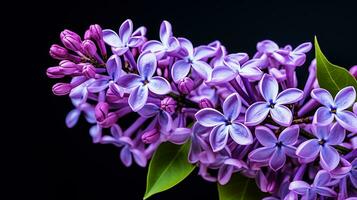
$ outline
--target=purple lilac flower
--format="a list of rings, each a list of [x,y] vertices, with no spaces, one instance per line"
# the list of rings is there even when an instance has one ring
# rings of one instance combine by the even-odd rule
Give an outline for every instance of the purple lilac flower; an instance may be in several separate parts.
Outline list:
[[[171,24],[167,21],[163,21],[160,27],[160,38],[161,42],[155,40],[151,40],[145,43],[142,48],[142,52],[148,50],[154,53],[157,57],[159,59],[163,57],[167,54],[171,54],[177,52],[180,48],[180,44],[177,38],[173,37]]]
[[[145,104],[147,100],[150,91],[155,94],[162,95],[169,93],[171,91],[171,87],[168,81],[162,77],[156,76],[153,77],[157,66],[156,56],[152,53],[148,51],[141,54],[138,60],[138,74],[128,74],[121,77],[117,82],[118,85],[124,88],[128,89],[132,89],[129,98],[128,102],[133,111],[137,111],[141,109]]]
[[[345,137],[345,131],[342,126],[336,123],[332,126],[318,126],[316,125],[312,127],[312,130],[317,139],[311,139],[304,142],[299,145],[295,153],[300,157],[310,159],[308,160],[315,159],[319,153],[320,160],[320,165],[325,169],[330,171],[336,168],[339,163],[340,159],[339,153],[337,151],[332,145],[338,145],[342,143]]]
[[[183,52],[184,52],[184,56],[179,60],[174,63],[171,70],[171,75],[174,82],[177,82],[188,75],[192,66],[195,72],[197,72],[202,79],[207,80],[211,74],[212,68],[209,64],[202,60],[209,57],[210,57],[215,53],[215,49],[211,47],[207,46],[200,46],[194,49],[192,43],[188,40],[184,38],[178,38],[179,41]]]
[[[258,126],[255,130],[255,135],[260,143],[265,147],[258,148],[252,151],[249,155],[249,159],[256,162],[269,162],[270,168],[276,171],[282,168],[286,161],[286,155],[292,157],[296,157],[295,155],[296,147],[293,146],[297,141],[299,134],[299,125],[294,125],[283,130],[277,139],[274,133],[270,129],[263,126]]]
[[[65,121],[68,128],[70,128],[74,127],[77,123],[82,112],[84,113],[84,116],[88,123],[95,123],[96,121],[94,114],[94,107],[87,103],[82,103],[84,104],[81,104],[67,114],[66,119]]]
[[[294,103],[298,101],[303,97],[303,93],[301,90],[294,88],[290,88],[285,90],[278,94],[279,87],[277,81],[270,75],[265,74],[259,84],[259,90],[265,101],[259,101],[254,103],[247,109],[245,117],[245,124],[249,126],[257,125],[263,121],[267,117],[269,113],[274,121],[279,124],[283,126],[289,126],[292,121],[292,114],[290,110],[282,104],[290,104]]]
[[[353,185],[353,187],[357,188],[357,158],[355,158],[351,163],[351,167],[352,165],[350,172],[349,171],[348,176],[352,185]]]
[[[239,122],[235,121],[238,117],[240,113],[241,109],[241,102],[237,93],[233,93],[224,100],[223,105],[223,114],[216,110],[211,108],[207,108],[203,109],[196,113],[195,117],[200,124],[206,127],[214,127],[211,132],[209,138],[211,146],[215,152],[219,151],[223,149],[227,143],[229,134],[234,141],[239,144],[244,145],[252,144],[253,140],[250,130],[246,126]]]
[[[314,200],[317,198],[317,194],[318,194],[324,197],[334,197],[337,195],[335,191],[328,187],[328,185],[331,179],[331,177],[328,171],[324,170],[320,170],[316,175],[316,176],[312,185],[309,184],[304,181],[294,181],[290,183],[289,189],[300,195],[302,195],[302,199],[307,200]]]
[[[141,45],[145,42],[143,35],[146,33],[146,29],[144,27],[140,27],[138,30],[133,33],[133,25],[132,21],[129,19],[125,21],[124,21],[120,27],[119,30],[119,36],[115,31],[108,29],[103,30],[103,38],[106,44],[107,43],[109,46],[113,47],[114,53],[117,55],[122,55],[128,51],[130,47],[137,47]],[[136,34],[139,32],[141,34]]]
[[[133,163],[132,162],[133,157],[135,161],[139,166],[145,167],[147,163],[147,160],[145,155],[142,151],[135,147],[133,141],[128,137],[123,135],[123,133],[121,129],[118,125],[113,125],[110,129],[111,136],[103,136],[101,140],[102,145],[103,144],[112,144],[118,147],[122,148],[120,154],[120,158],[125,166],[129,166]]]
[[[139,114],[144,117],[148,118],[153,117],[157,118],[157,120],[161,127],[162,128],[166,130],[170,130],[172,126],[173,121],[171,115],[166,111],[162,109],[158,106],[152,103],[147,103],[147,104],[143,106],[143,108],[138,111]]]
[[[309,42],[307,42],[300,45],[293,50],[283,49],[276,50],[275,52],[285,58],[284,59],[283,61],[279,56],[279,61],[285,66],[291,67],[300,66],[304,64],[306,59],[306,57],[305,53],[309,52],[311,50],[312,46],[313,45]]]
[[[314,122],[321,125],[327,125],[332,123],[334,119],[344,128],[352,132],[357,132],[357,116],[353,112],[346,110],[352,106],[356,99],[356,92],[354,87],[350,86],[344,88],[337,93],[334,100],[331,95],[327,90],[320,88],[315,89],[311,92],[311,96],[317,101],[324,106],[317,109],[317,110],[314,116]]]

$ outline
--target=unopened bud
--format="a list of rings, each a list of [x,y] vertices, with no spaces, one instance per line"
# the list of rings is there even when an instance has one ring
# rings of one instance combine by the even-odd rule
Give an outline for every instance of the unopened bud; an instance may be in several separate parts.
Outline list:
[[[60,33],[60,37],[61,39],[66,36],[70,36],[79,41],[81,40],[81,37],[76,33],[67,29],[66,29]]]
[[[206,98],[204,98],[199,101],[199,106],[201,109],[206,108],[213,108],[214,106],[212,102],[208,99]]]
[[[97,50],[96,46],[93,41],[89,40],[84,40],[82,43],[82,48],[85,54],[91,57],[95,57]]]
[[[100,122],[104,121],[107,118],[109,110],[109,105],[105,102],[100,102],[96,105],[95,110],[95,116],[97,121]]]
[[[171,97],[167,97],[162,100],[161,101],[161,107],[160,105],[161,109],[162,109],[170,113],[171,113],[175,112],[176,106],[177,105],[175,100]]]
[[[50,47],[50,51],[49,52],[51,57],[55,59],[61,60],[69,58],[68,57],[68,53],[67,49],[66,49],[63,47],[59,45],[55,44],[54,44]]]
[[[77,64],[76,64],[72,62],[67,60],[64,60],[59,63],[61,71],[66,75],[70,75],[78,71],[78,67]]]
[[[357,77],[357,65],[356,65],[352,67],[351,67],[349,71],[351,75],[355,77],[356,79]]]
[[[50,78],[63,78],[64,76],[63,72],[61,71],[60,67],[49,67],[46,71],[46,75]]]
[[[89,27],[89,30],[87,30],[85,35],[85,39],[93,39],[98,41],[102,39],[103,35],[102,37],[102,29],[98,24],[94,24]]]
[[[189,94],[193,89],[194,85],[194,83],[192,79],[188,77],[186,77],[184,78],[180,80],[179,79],[178,85],[178,89],[181,93],[185,94]]]
[[[52,92],[56,95],[61,96],[69,94],[69,92],[70,92],[72,88],[71,84],[67,83],[56,83],[52,88]]]
[[[79,36],[75,33],[71,31],[67,30],[66,30],[62,32],[61,33],[61,40],[64,46],[69,49],[75,51],[80,51],[81,49],[81,40]]]
[[[160,135],[160,134],[157,129],[153,129],[148,131],[147,131],[143,134],[141,138],[144,143],[149,144],[156,142],[159,139]]]
[[[85,64],[82,69],[82,71],[83,75],[87,77],[88,78],[94,78],[96,74],[96,72],[95,67],[91,64]]]
[[[113,112],[109,113],[108,113],[107,117],[102,121],[99,122],[99,125],[104,128],[108,128],[112,126],[117,122],[118,118],[117,114]]]

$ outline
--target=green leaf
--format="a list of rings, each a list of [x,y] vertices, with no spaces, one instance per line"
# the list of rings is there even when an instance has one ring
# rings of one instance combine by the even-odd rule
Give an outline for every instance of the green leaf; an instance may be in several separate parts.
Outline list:
[[[238,173],[234,173],[232,177],[228,184],[222,186],[222,185],[218,184],[218,186],[219,200],[259,200],[263,198],[264,194],[259,189],[255,183],[254,179],[252,179],[245,177]]]
[[[329,62],[327,58],[325,57],[320,48],[317,39],[316,35],[315,37],[315,53],[317,64],[317,76],[318,82],[320,87],[325,89],[327,90],[334,96],[336,95],[338,91],[339,91],[345,87],[349,86],[353,86],[357,91],[357,82],[355,78],[344,68],[340,67]]]
[[[155,153],[150,163],[148,171],[147,180],[146,191],[144,197],[146,199],[155,194],[166,190],[171,188],[186,178],[193,170],[195,166],[190,164],[188,161],[188,154],[190,146],[190,142],[186,142],[185,144],[181,146],[173,144],[167,142],[160,145],[158,149]]]

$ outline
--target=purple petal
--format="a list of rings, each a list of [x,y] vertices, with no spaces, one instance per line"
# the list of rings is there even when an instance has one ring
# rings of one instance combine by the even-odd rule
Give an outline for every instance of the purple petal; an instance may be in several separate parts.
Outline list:
[[[131,149],[131,152],[134,159],[137,164],[142,167],[145,167],[147,163],[147,160],[145,155],[144,152],[141,151],[137,149]]]
[[[204,126],[207,127],[213,127],[219,125],[224,124],[226,119],[225,118],[223,114],[216,110],[211,108],[204,108],[196,113],[195,116],[198,122],[199,123]]]
[[[277,82],[273,77],[273,76],[266,74],[265,73],[262,79],[259,84],[260,93],[261,93],[264,98],[267,102],[271,101],[275,102],[275,100],[278,94],[279,87]]]
[[[141,109],[145,104],[147,100],[148,96],[148,90],[147,86],[138,86],[131,92],[128,101],[129,105],[132,109],[135,112]]]
[[[121,73],[122,65],[120,57],[116,55],[112,55],[108,60],[106,64],[106,68],[109,75],[114,81],[118,80],[119,77]]]
[[[303,91],[300,90],[295,88],[290,88],[283,91],[277,96],[276,103],[279,104],[289,104],[297,102],[303,98]]]
[[[166,51],[168,53],[173,53],[179,50],[180,48],[180,44],[177,38],[173,37],[170,37],[167,45],[169,45],[165,47],[167,48]]]
[[[270,110],[269,106],[264,102],[255,102],[257,103],[253,103],[246,111],[245,120],[245,124],[248,126],[254,126],[264,121],[268,114]]]
[[[224,125],[219,125],[212,129],[211,134],[210,132],[209,140],[212,148],[214,152],[217,152],[221,150],[226,146],[228,138],[228,127]]]
[[[340,157],[337,151],[337,150],[332,147],[328,146],[330,145],[326,145],[322,147],[320,153],[320,161],[323,168],[330,171],[336,168],[339,163],[340,159]]]
[[[200,46],[196,48],[194,52],[194,58],[195,60],[199,60],[204,59],[210,57],[215,54],[216,50],[214,48],[207,46]]]
[[[171,134],[169,137],[169,141],[175,144],[184,144],[190,136],[191,132],[191,129],[187,128],[176,128]]]
[[[202,79],[206,80],[210,77],[212,70],[211,66],[205,62],[203,61],[195,61],[192,63],[192,67],[198,74]]]
[[[294,53],[306,53],[310,51],[312,47],[312,43],[311,42],[308,42],[304,43],[300,45],[294,49]]]
[[[171,115],[165,111],[164,111],[160,112],[160,113],[158,117],[158,121],[162,129],[162,130],[167,131],[171,130],[172,129],[172,125],[173,121]]]
[[[352,132],[357,132],[357,115],[350,111],[338,111],[336,114],[336,119],[339,124],[344,128]]]
[[[123,136],[123,132],[119,125],[116,124],[114,125],[110,128],[111,135],[115,138],[117,139]]]
[[[128,89],[130,89],[143,85],[143,83],[142,79],[139,75],[135,74],[128,74],[124,75],[118,79],[117,84],[122,87]]]
[[[127,20],[123,22],[119,29],[119,36],[123,44],[127,44],[131,35],[133,31],[133,24],[131,20],[129,19],[127,19]]]
[[[169,37],[173,36],[172,35],[172,29],[171,25],[168,21],[164,20],[161,24],[160,29],[160,40],[164,43],[162,44],[167,44],[168,42]]]
[[[306,158],[316,158],[320,150],[320,146],[318,140],[316,139],[312,139],[304,142],[299,145],[296,151],[296,153],[299,157]]]
[[[317,187],[316,186],[315,191],[322,196],[329,197],[333,197],[337,196],[337,193],[333,190],[327,187]]]
[[[297,125],[293,125],[283,130],[279,136],[278,140],[282,142],[285,145],[294,145],[297,141],[299,134],[299,126]]]
[[[314,115],[313,122],[317,124],[322,126],[331,124],[332,123],[334,118],[334,114],[331,113],[330,109],[329,109],[325,107],[322,107],[318,108]]]
[[[131,36],[128,42],[128,46],[133,48],[134,47],[139,47],[145,42],[145,38],[142,36],[133,36],[132,38]]]
[[[258,148],[249,153],[249,159],[256,162],[264,162],[269,160],[274,152],[275,152],[275,147],[260,147],[262,148]]]
[[[191,66],[191,64],[184,60],[179,60],[174,63],[171,69],[171,75],[174,82],[178,82],[181,79],[185,77],[186,77],[190,70]]]
[[[101,141],[102,139],[102,129],[103,128],[99,127],[99,125],[95,125],[91,127],[89,131],[90,136],[92,137],[93,143],[97,143]],[[112,138],[113,137],[107,136],[108,137]],[[105,137],[104,135],[103,139]]]
[[[229,158],[225,160],[224,163],[226,165],[230,165],[235,167],[239,169],[242,168],[247,168],[247,166],[245,162],[243,161],[231,158]]]
[[[332,127],[326,142],[331,145],[340,145],[343,141],[345,137],[346,132],[345,130],[342,126],[337,123],[335,123]]]
[[[267,147],[274,147],[277,142],[277,139],[275,135],[269,128],[262,126],[257,126],[255,130],[255,135],[260,144]]]
[[[150,91],[156,94],[163,95],[169,93],[171,91],[171,87],[169,83],[166,79],[162,77],[157,76],[152,78],[151,78],[148,84],[148,87]]]
[[[220,167],[218,171],[218,182],[222,185],[224,185],[229,182],[230,179],[232,175],[234,168],[233,166],[228,165],[224,165]]]
[[[284,149],[285,154],[291,157],[295,158],[297,157],[296,154],[296,147],[295,147],[291,145],[285,145],[287,146],[282,146],[283,151]]]
[[[279,49],[279,46],[274,42],[270,40],[265,40],[263,41],[258,43],[257,45],[257,49],[259,52],[268,53],[275,51]]]
[[[122,46],[119,36],[114,31],[109,29],[106,29],[102,31],[103,33],[103,38],[104,42],[108,44],[109,46],[116,47],[120,47]]]
[[[67,115],[65,121],[67,127],[70,128],[74,127],[77,124],[81,111],[77,109],[74,109],[70,111]]]
[[[120,158],[123,163],[126,167],[129,167],[132,163],[132,157],[131,152],[128,146],[124,146],[126,147],[123,147],[120,153]]]
[[[150,52],[156,53],[164,50],[165,48],[160,42],[155,40],[152,40],[147,42],[143,45],[142,50],[143,52],[148,51],[152,51]]]
[[[270,113],[272,117],[273,120],[277,123],[283,126],[289,126],[292,122],[292,114],[291,112],[286,106],[282,105],[275,105],[274,108],[270,109]]]
[[[91,83],[89,84],[87,88],[89,92],[93,93],[97,93],[102,91],[106,89],[108,86],[108,79],[104,78],[100,79],[97,79]]]
[[[226,118],[231,121],[233,121],[239,116],[241,109],[241,102],[240,98],[237,93],[233,93],[227,97],[223,103],[223,113]]]
[[[260,80],[260,77],[261,79],[263,73],[262,72],[258,67],[256,59],[254,59],[247,62],[242,66],[240,71],[239,72],[239,73],[241,76],[250,80]]]
[[[150,79],[152,77],[156,70],[157,64],[156,55],[148,51],[141,54],[138,59],[138,69],[139,73],[142,77],[146,79]]]
[[[230,54],[225,57],[227,57],[233,60],[234,60],[238,61],[242,66],[243,64],[243,63],[247,62],[249,58],[249,57],[247,53],[233,53],[235,54]]]
[[[298,194],[302,195],[306,193],[306,191],[310,189],[310,185],[307,183],[303,181],[295,181],[291,182],[289,186],[289,190],[291,190],[297,193]]]
[[[305,194],[301,197],[301,200],[315,200],[317,199],[317,195],[316,191],[315,191],[311,189],[309,190],[307,190]]]
[[[352,105],[356,100],[356,92],[354,87],[350,86],[344,88],[337,93],[335,99],[336,108],[339,110],[344,110],[352,106]]]
[[[112,52],[117,55],[120,56],[127,52],[129,49],[128,47],[121,47],[115,48],[117,47],[112,47]]]
[[[217,83],[223,83],[228,82],[236,77],[236,72],[229,67],[227,66],[216,66],[212,71],[211,78],[210,82]]]
[[[229,132],[231,137],[237,144],[244,145],[252,144],[253,142],[253,138],[251,133],[249,129],[244,125],[240,123],[233,123],[233,124],[229,126]]]
[[[188,39],[184,38],[178,38],[178,40],[180,43],[181,48],[190,56],[193,56],[193,46],[192,44]]]
[[[276,171],[282,168],[285,163],[286,159],[286,156],[284,151],[280,148],[276,148],[276,149],[271,158],[269,162],[269,164],[270,168],[274,170],[275,171]]]
[[[138,111],[138,113],[142,116],[147,118],[152,117],[158,114],[160,110],[160,108],[155,104],[151,103],[147,103],[143,108]]]
[[[330,181],[331,180],[331,176],[328,171],[324,170],[321,170],[316,174],[313,184],[315,187],[323,186],[327,185]]]
[[[312,89],[311,96],[313,98],[323,105],[329,108],[334,107],[335,105],[334,101],[331,95],[327,90],[321,88],[317,88],[313,90]]]

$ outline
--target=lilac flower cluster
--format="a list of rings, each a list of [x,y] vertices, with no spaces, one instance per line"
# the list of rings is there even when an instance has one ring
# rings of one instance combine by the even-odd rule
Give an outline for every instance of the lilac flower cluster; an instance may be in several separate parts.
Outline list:
[[[188,161],[198,166],[200,175],[207,181],[217,181],[222,185],[228,183],[233,173],[240,173],[249,178],[254,178],[261,191],[269,193],[265,199],[311,199],[332,197],[337,199],[346,199],[357,195],[357,113],[356,92],[353,87],[345,87],[333,98],[328,91],[319,87],[316,76],[316,60],[312,61],[309,67],[309,74],[303,90],[297,88],[298,82],[295,71],[306,62],[306,53],[312,49],[312,43],[303,43],[294,49],[289,45],[280,48],[275,42],[267,40],[257,43],[257,53],[251,58],[245,53],[229,53],[219,41],[195,47],[188,39],[174,36],[170,22],[162,21],[159,33],[160,41],[147,39],[145,26],[135,29],[131,20],[126,20],[120,27],[118,32],[108,29],[103,30],[99,25],[91,25],[82,38],[72,31],[65,30],[59,35],[63,45],[51,45],[50,56],[60,61],[58,66],[47,68],[48,77],[57,79],[67,77],[71,81],[56,83],[51,90],[56,95],[69,95],[75,109],[69,112],[66,118],[66,125],[71,128],[77,123],[81,113],[92,126],[89,132],[95,143],[116,145],[120,150],[120,158],[126,167],[134,163],[144,167],[160,144],[167,141],[176,144],[191,143]],[[350,74],[357,75],[357,67],[353,67]]]

